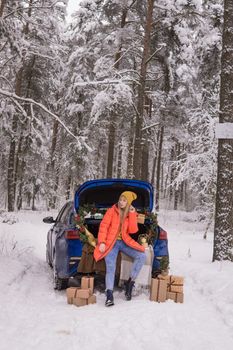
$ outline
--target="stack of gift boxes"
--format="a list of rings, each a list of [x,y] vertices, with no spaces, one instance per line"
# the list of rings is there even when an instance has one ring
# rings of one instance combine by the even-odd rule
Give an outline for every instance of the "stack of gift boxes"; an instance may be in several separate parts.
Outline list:
[[[71,287],[66,289],[67,298],[67,302],[68,304],[72,304],[78,306],[83,306],[96,303],[96,296],[93,294],[94,290],[94,277],[82,277],[81,282],[81,287]]]
[[[169,275],[165,276],[162,275],[158,275],[157,278],[152,278],[151,284],[150,299],[151,301],[164,302],[168,299],[174,300],[176,302],[183,303],[184,297],[183,290],[183,286],[184,278],[180,276]]]

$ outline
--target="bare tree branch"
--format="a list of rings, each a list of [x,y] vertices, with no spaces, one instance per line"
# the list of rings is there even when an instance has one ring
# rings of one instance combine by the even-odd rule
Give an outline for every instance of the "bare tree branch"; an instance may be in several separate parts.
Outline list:
[[[166,44],[161,44],[160,48],[154,51],[152,55],[147,59],[146,64],[148,64],[151,59],[163,48],[166,47]]]

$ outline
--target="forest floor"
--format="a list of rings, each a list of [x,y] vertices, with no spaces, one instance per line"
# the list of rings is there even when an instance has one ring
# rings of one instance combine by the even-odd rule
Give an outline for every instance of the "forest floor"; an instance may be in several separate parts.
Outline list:
[[[204,223],[199,223],[195,215],[190,213],[161,210],[159,214],[159,224],[168,232],[170,257],[170,273],[184,276],[184,304],[179,304],[169,300],[164,303],[151,302],[146,292],[136,296],[129,302],[124,300],[124,293],[115,291],[115,306],[108,308],[104,307],[105,295],[97,292],[97,304],[79,307],[67,304],[65,291],[54,291],[52,284],[52,271],[47,265],[45,259],[46,236],[49,226],[42,222],[42,218],[49,214],[45,212],[24,211],[0,216],[0,298],[1,310],[0,314],[1,350],[48,350],[52,349],[61,350],[67,349],[122,350],[134,349],[185,350],[233,350],[233,264],[229,262],[218,262],[212,263],[213,233],[209,232],[206,240],[202,239],[206,227]],[[2,223],[4,216],[11,219],[8,223]]]

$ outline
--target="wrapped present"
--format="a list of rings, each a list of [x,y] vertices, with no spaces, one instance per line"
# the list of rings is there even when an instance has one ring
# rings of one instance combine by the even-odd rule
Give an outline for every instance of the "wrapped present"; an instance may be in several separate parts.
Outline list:
[[[93,294],[94,290],[94,277],[84,276],[86,277],[82,277],[81,280],[81,288],[84,289],[89,289],[90,287],[91,291],[91,294]]]
[[[66,289],[67,301],[68,304],[73,304],[73,298],[75,297],[77,289],[80,289],[75,287],[71,287]]]
[[[170,292],[183,293],[183,289],[184,279],[182,276],[169,275],[165,275],[165,276],[160,274],[159,276],[158,274],[158,279],[164,280],[167,281],[167,291]]]
[[[92,292],[90,288],[86,289],[80,289],[82,288],[78,289],[77,290],[74,297],[72,298],[77,298],[88,299],[92,294]]]
[[[77,306],[82,306],[96,303],[96,297],[92,292],[90,288],[86,289],[83,289],[79,287],[71,287],[66,289],[67,299],[67,303],[69,304],[73,304]]]
[[[88,303],[87,299],[81,298],[74,298],[73,301],[73,305],[78,306],[84,306],[88,305]]]
[[[79,307],[80,306],[85,306],[87,305],[96,303],[96,296],[94,295],[92,295],[87,298],[83,298],[77,297],[73,299],[73,303],[74,305]]]
[[[95,261],[93,255],[94,249],[93,245],[92,247],[89,243],[84,243],[82,249],[82,255],[78,265],[77,272],[86,274],[88,273],[92,273],[95,271],[94,267]]]
[[[161,302],[165,302],[167,298],[167,281],[160,279],[156,278],[152,278],[151,281],[150,300],[152,301]]]
[[[169,299],[173,300],[177,303],[183,303],[184,299],[184,295],[183,293],[175,292],[167,292],[167,299]]]

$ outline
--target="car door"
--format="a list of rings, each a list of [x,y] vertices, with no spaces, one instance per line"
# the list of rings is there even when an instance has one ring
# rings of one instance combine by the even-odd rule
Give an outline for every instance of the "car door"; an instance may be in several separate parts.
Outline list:
[[[73,203],[71,202],[69,202],[65,204],[60,211],[56,219],[56,222],[52,229],[51,236],[51,240],[50,244],[51,248],[51,252],[52,262],[54,258],[55,247],[55,244],[58,237],[63,234],[65,229],[66,229],[69,224],[69,220],[71,213],[71,212],[73,209]]]

